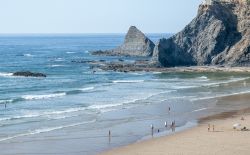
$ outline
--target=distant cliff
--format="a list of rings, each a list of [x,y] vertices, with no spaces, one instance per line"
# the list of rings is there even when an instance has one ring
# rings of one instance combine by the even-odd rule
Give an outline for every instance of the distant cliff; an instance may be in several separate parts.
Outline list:
[[[96,51],[92,52],[92,54],[97,55],[101,55],[120,56],[138,56],[147,57],[152,56],[155,45],[150,39],[146,37],[144,33],[143,33],[138,29],[134,26],[131,26],[128,31],[126,35],[124,43],[120,46],[116,48],[111,50],[101,51]]]
[[[221,1],[214,1],[210,4],[205,3],[199,6],[198,14],[195,19],[180,32],[168,39],[161,39],[155,47],[153,55],[153,61],[164,67],[185,66],[208,65],[217,65],[240,66],[250,66],[250,7],[247,0],[223,0]]]

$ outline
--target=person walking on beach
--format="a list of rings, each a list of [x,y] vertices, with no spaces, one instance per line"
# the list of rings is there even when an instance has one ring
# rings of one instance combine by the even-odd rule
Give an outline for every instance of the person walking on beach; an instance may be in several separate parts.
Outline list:
[[[172,132],[175,132],[175,121],[172,121],[171,126]]]
[[[215,130],[215,125],[213,125],[213,133]]]
[[[153,124],[152,123],[151,126],[151,134],[153,138],[154,128]]]
[[[208,124],[208,132],[210,132],[210,124]]]
[[[167,120],[165,123],[165,128],[167,128]]]

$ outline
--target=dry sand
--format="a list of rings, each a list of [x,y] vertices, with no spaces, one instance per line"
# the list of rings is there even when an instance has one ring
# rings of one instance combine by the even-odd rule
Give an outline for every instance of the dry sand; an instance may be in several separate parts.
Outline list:
[[[235,123],[239,123],[244,127],[250,128],[250,121],[249,108],[248,110],[226,113],[205,118],[200,120],[200,125],[192,129],[172,135],[164,137],[152,139],[150,140],[133,144],[120,148],[119,148],[103,153],[103,155],[169,155],[215,155],[250,155],[250,131],[237,131],[232,128]],[[212,131],[208,132],[208,124],[211,124],[211,130],[213,130],[212,125],[215,125],[215,132]],[[242,115],[246,120],[241,120]]]

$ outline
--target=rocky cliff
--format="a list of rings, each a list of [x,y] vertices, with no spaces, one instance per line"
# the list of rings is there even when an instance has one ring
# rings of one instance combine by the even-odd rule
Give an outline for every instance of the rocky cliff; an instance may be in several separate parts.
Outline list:
[[[120,46],[112,50],[102,51],[98,51],[92,52],[92,54],[97,55],[109,55],[114,56],[118,55],[129,56],[143,56],[145,57],[152,56],[155,45],[150,39],[145,36],[145,34],[144,34],[134,26],[131,26],[129,29],[127,34],[126,35],[124,43]]]
[[[250,6],[247,2],[247,0],[223,0],[221,1],[215,1],[209,5],[205,3],[199,6],[198,15],[183,30],[172,37],[168,39],[161,39],[156,46],[153,53],[153,60],[164,67],[202,65],[217,65],[240,66],[250,66]]]

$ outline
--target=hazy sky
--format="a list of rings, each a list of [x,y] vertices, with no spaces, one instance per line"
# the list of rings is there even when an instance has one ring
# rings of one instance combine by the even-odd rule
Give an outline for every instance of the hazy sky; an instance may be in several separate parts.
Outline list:
[[[198,5],[203,1],[201,0],[0,0],[0,33],[125,33],[130,25],[134,25],[141,29],[143,32],[150,33],[168,32],[172,33],[180,30],[194,18],[197,12]]]

